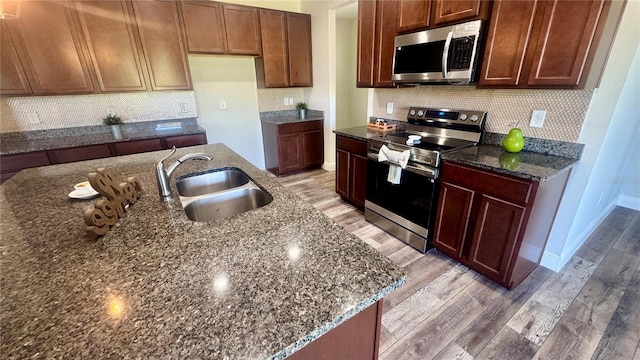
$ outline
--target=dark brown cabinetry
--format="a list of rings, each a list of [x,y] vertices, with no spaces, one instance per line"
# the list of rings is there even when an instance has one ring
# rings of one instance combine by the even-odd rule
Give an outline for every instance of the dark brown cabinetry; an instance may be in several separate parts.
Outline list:
[[[539,263],[570,171],[557,175],[549,180],[542,182],[518,178],[447,161],[443,167],[437,216],[435,226],[433,244],[437,249],[501,285],[511,289],[519,284]]]
[[[399,0],[397,5],[398,9],[397,20],[397,31],[401,33],[414,31],[420,29],[425,29],[430,25],[431,11],[431,0]]]
[[[186,56],[186,51],[179,19],[176,2],[157,0],[150,0],[146,1],[133,1],[132,3],[149,74],[152,90],[178,90],[191,89],[191,81]]]
[[[180,3],[187,41],[188,51],[195,53],[202,53],[223,54],[228,53],[225,27],[222,4],[210,1],[184,1]]]
[[[394,85],[391,80],[394,49],[394,42],[397,31],[396,18],[398,14],[398,3],[394,1],[380,1],[359,1],[358,30],[358,40],[357,87],[393,87]]]
[[[366,155],[367,147],[366,141],[362,141],[338,135],[337,134],[336,139],[336,192],[345,200],[362,209],[364,208],[366,189],[367,163],[367,159]]]
[[[602,0],[576,1],[513,1],[499,0],[494,2],[480,81],[480,86],[515,87],[545,87],[584,88],[591,72],[595,72],[590,87],[596,86],[605,61],[599,62],[597,67],[591,68],[594,58],[598,58],[598,53],[606,53],[609,49],[597,49],[597,44],[605,28],[612,2]],[[615,14],[612,22],[617,23],[619,15]],[[612,39],[613,33],[607,35],[607,41]],[[616,8],[623,6],[615,3]]]
[[[223,4],[223,8],[226,30],[226,34],[229,54],[248,55],[261,55],[261,50],[260,21],[258,8],[238,5],[227,4]]]
[[[26,95],[31,94],[31,91],[24,69],[17,56],[16,49],[8,33],[8,30],[4,20],[0,24],[0,93],[7,95]]]
[[[262,40],[262,57],[256,60],[256,70],[259,87],[275,88],[280,87],[312,86],[311,30],[311,20],[310,15],[290,13],[280,11],[260,9],[260,21]]]
[[[460,22],[487,18],[489,14],[490,1],[472,0],[435,0],[433,3],[433,26],[437,26]]]
[[[90,57],[100,90],[102,92],[138,91],[147,89],[143,69],[143,60],[134,31],[134,26],[127,2],[123,1],[77,1],[75,3],[83,34],[86,40]]]
[[[277,124],[263,121],[262,128],[265,157],[266,169],[278,176],[309,169],[321,166],[324,160],[323,145],[323,120],[312,120],[303,122]]]
[[[3,22],[2,31],[8,30],[7,34],[15,48],[20,64],[26,75],[32,91],[34,95],[63,94],[78,94],[95,92],[85,51],[86,47],[73,19],[76,15],[65,1],[21,1],[20,18]],[[10,59],[14,56],[9,53],[1,58],[5,60],[6,55]],[[17,93],[14,77],[13,94]],[[3,50],[6,43],[3,39]],[[8,78],[3,74],[2,79]],[[3,73],[6,69],[3,64]],[[19,79],[22,74],[17,74]]]
[[[182,135],[130,141],[65,148],[27,153],[19,154],[9,154],[0,156],[0,182],[3,182],[23,169],[54,164],[58,164],[103,158],[114,156],[169,149],[173,146],[182,147],[207,144],[206,134],[202,134]]]

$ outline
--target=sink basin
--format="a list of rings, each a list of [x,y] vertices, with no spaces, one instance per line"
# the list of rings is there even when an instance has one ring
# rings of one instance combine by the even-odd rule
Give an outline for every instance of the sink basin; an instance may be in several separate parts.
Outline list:
[[[250,180],[249,176],[240,169],[232,168],[227,168],[223,169],[214,169],[213,171],[194,175],[189,175],[180,178],[176,181],[176,185],[179,195],[185,197],[190,197],[213,193],[238,187],[247,184]]]
[[[184,208],[187,217],[193,221],[203,222],[215,220],[229,217],[251,210],[267,205],[273,200],[272,196],[266,192],[257,188],[247,188],[242,188],[224,191],[201,197],[195,200],[188,202]]]

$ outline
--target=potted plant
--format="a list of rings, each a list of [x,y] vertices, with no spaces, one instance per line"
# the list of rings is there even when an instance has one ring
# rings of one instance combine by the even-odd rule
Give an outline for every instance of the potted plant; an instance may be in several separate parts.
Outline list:
[[[305,102],[301,102],[296,105],[296,109],[298,109],[300,119],[305,119],[306,117],[307,104]]]
[[[109,114],[103,119],[103,123],[110,126],[114,136],[117,139],[121,139],[122,137],[120,129],[120,125],[123,124],[121,118],[116,115]]]

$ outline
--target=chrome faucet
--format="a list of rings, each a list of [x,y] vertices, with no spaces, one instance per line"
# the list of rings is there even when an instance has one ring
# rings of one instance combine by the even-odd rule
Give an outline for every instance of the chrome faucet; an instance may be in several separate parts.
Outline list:
[[[180,158],[166,170],[164,167],[164,161],[174,154],[177,148],[173,145],[171,153],[159,160],[156,165],[156,173],[160,196],[164,199],[169,199],[172,195],[170,184],[170,179],[174,171],[177,169],[179,165],[188,160],[203,160],[212,161],[211,157],[202,153],[194,153],[185,155]]]

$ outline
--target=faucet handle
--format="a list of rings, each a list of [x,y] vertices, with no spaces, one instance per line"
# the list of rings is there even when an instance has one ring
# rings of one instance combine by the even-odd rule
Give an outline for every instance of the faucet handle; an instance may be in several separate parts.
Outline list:
[[[175,154],[176,150],[175,144],[172,148],[170,153],[158,161],[157,165],[161,165],[163,162],[174,154]]]

